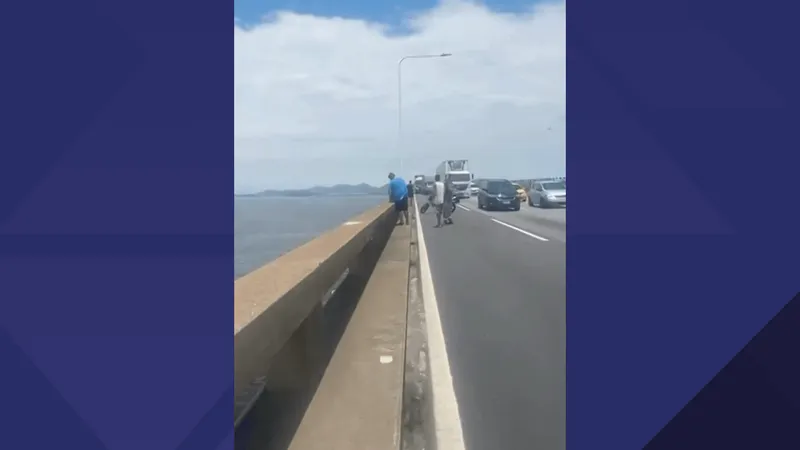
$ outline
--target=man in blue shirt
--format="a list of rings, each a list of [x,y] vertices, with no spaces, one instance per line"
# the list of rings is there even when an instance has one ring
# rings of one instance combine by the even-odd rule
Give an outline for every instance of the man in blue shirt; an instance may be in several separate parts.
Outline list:
[[[408,189],[405,181],[401,177],[396,177],[394,173],[390,173],[388,177],[389,179],[389,191],[390,201],[394,203],[396,212],[398,212],[399,220],[398,224],[402,225],[406,224],[410,224],[408,210]]]

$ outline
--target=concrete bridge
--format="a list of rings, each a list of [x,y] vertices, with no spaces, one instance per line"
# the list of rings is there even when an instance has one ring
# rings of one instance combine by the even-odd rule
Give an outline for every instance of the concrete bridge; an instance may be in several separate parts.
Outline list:
[[[388,202],[371,209],[235,282],[235,403],[236,448],[242,450],[425,450],[565,449],[566,346],[565,277],[565,210],[539,210],[525,206],[519,212],[484,212],[471,199],[461,203],[451,226],[436,229],[434,213],[416,214],[411,226],[395,226],[396,216]]]

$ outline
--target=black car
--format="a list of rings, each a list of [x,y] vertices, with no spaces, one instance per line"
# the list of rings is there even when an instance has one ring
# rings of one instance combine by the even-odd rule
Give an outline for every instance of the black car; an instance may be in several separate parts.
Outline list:
[[[492,210],[507,210],[520,211],[520,201],[517,195],[517,189],[509,180],[503,179],[482,179],[477,181],[478,193],[478,205],[479,209]]]

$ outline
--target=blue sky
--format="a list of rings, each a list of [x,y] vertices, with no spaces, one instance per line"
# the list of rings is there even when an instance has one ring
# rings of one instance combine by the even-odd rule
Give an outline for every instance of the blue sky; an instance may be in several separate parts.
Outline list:
[[[269,188],[356,183],[383,184],[389,170],[409,179],[416,173],[430,173],[445,159],[468,159],[475,176],[517,178],[565,175],[566,19],[565,0],[492,2],[480,4],[463,0],[414,0],[401,2],[359,1],[240,0],[235,3],[234,52],[234,146],[235,182],[237,193]],[[402,56],[452,53],[448,58],[408,59],[402,66],[402,83],[398,78],[398,61]],[[402,108],[398,108],[398,85],[402,85]],[[402,109],[402,130],[397,117]]]
[[[401,25],[403,17],[410,13],[435,7],[438,1],[434,0],[235,0],[234,5],[234,15],[242,24],[249,25],[259,22],[261,18],[273,11],[283,10],[329,17],[337,16],[362,19],[384,23],[396,26]],[[515,0],[487,0],[478,3],[485,4],[495,11],[515,13],[524,10],[535,2]]]

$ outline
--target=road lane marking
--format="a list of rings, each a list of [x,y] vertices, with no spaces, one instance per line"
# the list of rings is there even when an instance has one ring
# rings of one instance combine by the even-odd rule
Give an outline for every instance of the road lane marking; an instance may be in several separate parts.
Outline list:
[[[427,250],[424,238],[423,229],[418,208],[415,204],[420,279],[427,332],[432,401],[436,443],[433,447],[442,450],[465,450],[462,426],[457,399],[453,385],[453,380],[434,288],[433,279],[429,264]]]
[[[547,242],[549,240],[543,237],[534,234],[509,224],[493,218],[491,220],[494,222],[531,237],[541,241]]]
[[[466,207],[461,205],[462,204],[457,204],[457,208],[458,207],[466,211],[471,211],[470,209]]]

